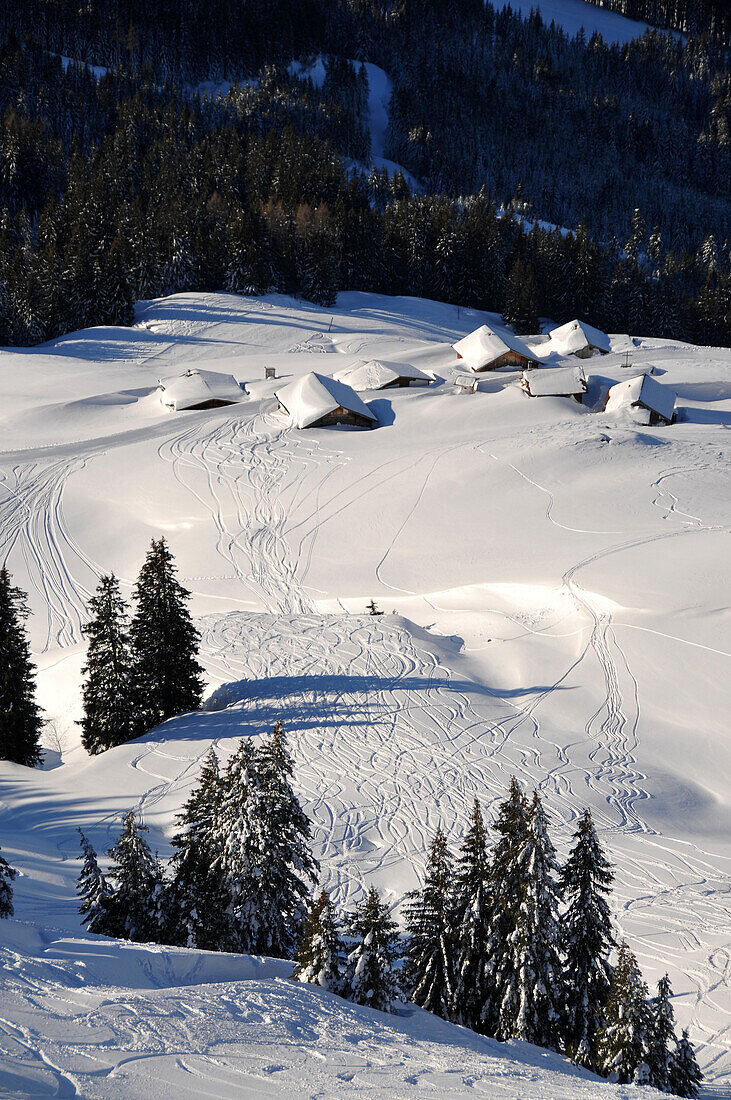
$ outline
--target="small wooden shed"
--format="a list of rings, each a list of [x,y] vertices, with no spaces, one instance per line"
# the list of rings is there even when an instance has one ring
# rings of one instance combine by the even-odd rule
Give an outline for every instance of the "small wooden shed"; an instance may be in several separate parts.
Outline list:
[[[435,379],[410,364],[373,359],[356,363],[334,374],[335,379],[348,385],[357,391],[391,388],[404,388],[412,386],[429,386]]]
[[[575,319],[550,331],[549,335],[552,349],[562,356],[574,355],[579,358],[589,358],[596,354],[608,354],[611,350],[609,338],[606,334],[582,321]]]
[[[530,351],[525,343],[517,337],[506,331],[496,332],[487,325],[483,325],[452,346],[458,357],[475,372],[481,372],[507,366],[529,369],[537,365],[539,361]]]
[[[651,426],[671,424],[675,418],[675,392],[664,386],[655,379],[646,374],[642,374],[619,383],[609,389],[605,405],[605,412],[617,412],[625,407],[640,411],[633,416],[636,421]]]
[[[587,388],[587,383],[582,368],[578,366],[551,368],[547,367],[535,370],[524,371],[521,382],[522,389],[529,397],[553,396],[570,397],[581,403]]]
[[[190,369],[180,376],[159,380],[158,391],[160,403],[172,411],[188,411],[215,408],[233,404],[242,400],[244,395],[242,388],[231,375],[197,369]]]
[[[378,424],[377,418],[351,387],[330,377],[311,372],[275,392],[280,408],[288,414],[292,425],[300,428],[344,425],[353,427],[372,428]]]

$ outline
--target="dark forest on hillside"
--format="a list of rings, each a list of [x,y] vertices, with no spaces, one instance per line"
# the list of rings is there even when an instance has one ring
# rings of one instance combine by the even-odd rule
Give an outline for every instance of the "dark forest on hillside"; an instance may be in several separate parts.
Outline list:
[[[340,288],[421,295],[502,312],[520,331],[536,330],[539,315],[583,317],[601,327],[718,343],[729,342],[729,179],[731,175],[731,78],[717,29],[684,41],[655,31],[624,47],[569,36],[534,15],[527,19],[469,0],[251,0],[236,6],[211,0],[204,21],[194,0],[10,0],[0,15],[0,344],[32,344],[87,325],[130,322],[134,300],[190,289],[259,293],[277,290],[329,305]],[[416,176],[420,188],[412,194],[401,173],[370,172],[365,59],[386,69],[394,84],[386,153]],[[289,62],[326,55],[327,76],[321,89],[289,74]],[[203,80],[233,81],[229,94],[210,100],[195,87]],[[533,224],[538,218],[565,228],[561,232]]]

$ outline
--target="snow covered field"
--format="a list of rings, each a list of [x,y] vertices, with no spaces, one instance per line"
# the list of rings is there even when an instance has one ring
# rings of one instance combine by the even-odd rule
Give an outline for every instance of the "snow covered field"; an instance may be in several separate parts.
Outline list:
[[[654,429],[559,398],[527,398],[514,371],[483,376],[475,396],[455,394],[452,341],[495,317],[422,300],[344,293],[330,312],[288,299],[190,294],[140,305],[135,329],[88,329],[33,350],[0,352],[0,555],[30,598],[40,697],[50,720],[45,771],[3,765],[0,774],[0,847],[21,875],[15,883],[16,921],[2,923],[3,985],[0,1003],[0,1094],[116,1096],[168,1095],[359,1095],[622,1096],[636,1091],[563,1075],[564,1061],[518,1044],[499,1046],[421,1014],[389,1019],[288,982],[281,964],[93,942],[80,931],[74,895],[80,825],[100,852],[118,835],[121,812],[138,807],[162,856],[168,854],[171,824],[211,743],[225,756],[241,735],[258,734],[283,718],[297,759],[296,785],[312,820],[323,876],[340,906],[351,906],[373,882],[395,903],[414,884],[432,833],[440,823],[458,845],[475,794],[492,810],[512,774],[542,792],[562,852],[582,807],[588,804],[617,867],[616,917],[651,983],[669,969],[679,1022],[689,1027],[708,1078],[731,1087],[731,754],[728,741],[729,607],[728,427],[731,423],[731,351],[612,336],[612,354],[583,362],[596,408],[609,385],[653,365],[656,379],[677,391],[678,424]],[[86,602],[101,571],[115,570],[128,594],[151,538],[166,534],[194,603],[211,690],[205,712],[173,719],[139,741],[89,760],[78,745],[79,683]],[[371,357],[406,362],[437,375],[433,387],[365,393],[382,426],[375,431],[287,428],[272,391],[311,370],[329,374]],[[232,375],[248,390],[241,404],[208,411],[170,413],[158,402],[156,382],[198,365]],[[364,614],[372,597],[386,615]]]

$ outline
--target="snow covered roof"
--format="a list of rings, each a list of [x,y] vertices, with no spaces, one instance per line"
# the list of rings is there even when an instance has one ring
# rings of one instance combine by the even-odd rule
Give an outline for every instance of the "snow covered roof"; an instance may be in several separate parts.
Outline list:
[[[433,381],[431,377],[412,365],[406,363],[388,362],[374,359],[357,363],[338,372],[334,376],[336,380],[346,383],[356,390],[364,390],[381,389],[396,382],[400,379],[406,379],[429,384]]]
[[[189,409],[210,403],[230,404],[243,400],[243,391],[232,375],[191,368],[182,375],[160,380],[158,387],[161,403],[173,410]]]
[[[574,354],[588,347],[596,348],[607,353],[611,350],[609,338],[606,334],[582,321],[575,319],[550,331],[549,336],[558,353],[564,355]]]
[[[485,324],[451,346],[472,370],[481,370],[511,350],[535,362],[535,357],[524,342],[510,333],[503,331],[499,334]]]
[[[293,425],[299,428],[304,428],[312,425],[328,414],[342,408],[376,423],[378,419],[349,385],[330,377],[311,372],[297,379],[275,392],[275,396],[289,414]]]
[[[674,391],[664,386],[648,375],[643,374],[612,386],[608,392],[605,411],[612,412],[638,404],[658,414],[668,421],[672,421],[676,396]]]
[[[586,381],[582,368],[578,366],[573,366],[554,368],[545,367],[523,372],[522,381],[523,388],[532,396],[569,396],[586,392]]]

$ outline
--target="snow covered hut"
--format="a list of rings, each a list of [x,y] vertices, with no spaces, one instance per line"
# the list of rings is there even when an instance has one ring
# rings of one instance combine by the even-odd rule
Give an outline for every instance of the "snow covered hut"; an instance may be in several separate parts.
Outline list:
[[[641,409],[640,415],[635,418],[638,422],[652,426],[660,424],[671,424],[675,417],[674,409],[676,396],[674,392],[645,373],[626,381],[620,382],[609,389],[605,405],[605,412],[614,412],[626,408]]]
[[[351,387],[330,377],[312,372],[275,391],[280,407],[289,415],[291,424],[299,428],[328,426],[338,424],[369,428],[377,425],[377,418]]]
[[[596,353],[606,354],[611,351],[610,341],[606,334],[578,319],[575,319],[550,331],[549,335],[552,347],[559,355],[574,355],[579,358],[589,358]]]
[[[335,379],[349,385],[356,391],[415,386],[428,386],[434,379],[410,364],[375,360],[359,362],[334,374]]]
[[[522,388],[530,397],[549,396],[572,397],[580,403],[587,389],[587,383],[582,368],[577,366],[554,368],[545,368],[523,372],[521,383]]]
[[[158,391],[160,402],[172,411],[207,409],[225,406],[242,401],[243,391],[233,376],[204,370],[190,369],[180,376],[159,380]]]
[[[464,363],[474,371],[481,372],[503,366],[530,368],[537,365],[538,361],[522,340],[505,331],[498,334],[485,324],[453,345],[453,349]]]

